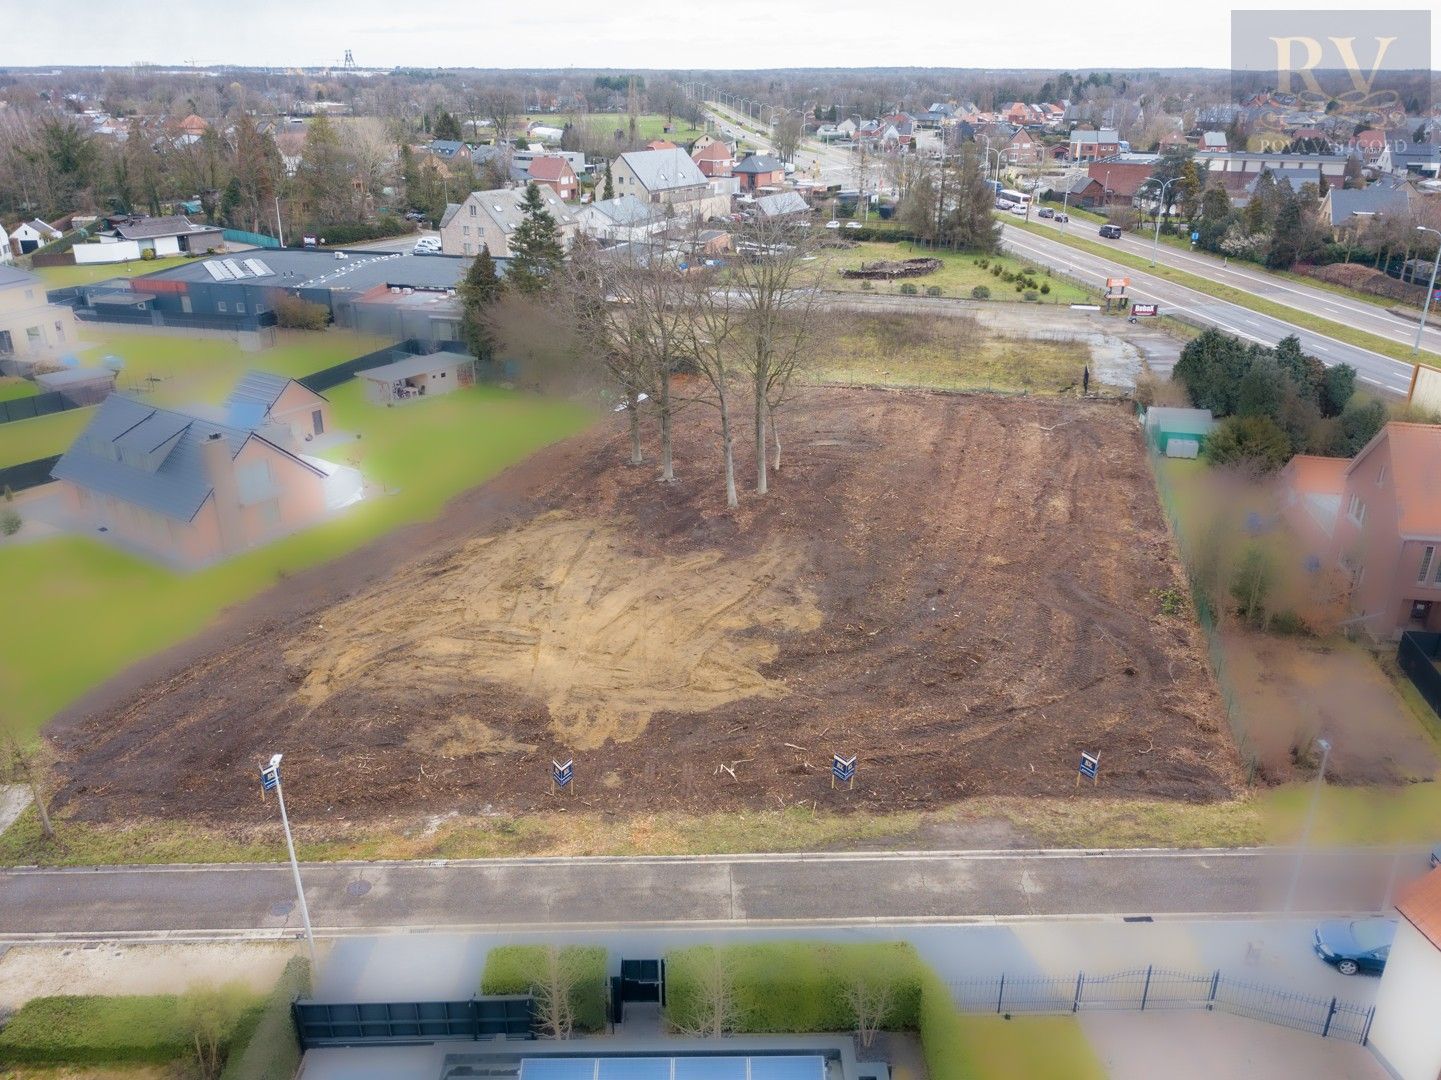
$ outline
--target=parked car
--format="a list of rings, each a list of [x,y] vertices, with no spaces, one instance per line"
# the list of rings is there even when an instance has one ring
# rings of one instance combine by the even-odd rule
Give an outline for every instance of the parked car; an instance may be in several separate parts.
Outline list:
[[[995,209],[1003,211],[1010,210],[1016,205],[1009,200],[1003,199],[997,199],[995,202]]]
[[[411,252],[416,255],[432,255],[441,253],[441,243],[437,238],[431,237],[421,237],[415,244]]]
[[[1353,975],[1361,971],[1381,973],[1384,969],[1397,928],[1397,919],[1367,918],[1350,920],[1329,920],[1321,923],[1315,928],[1313,947],[1317,955],[1344,975]]]
[[[1019,216],[1025,216],[1027,213],[1027,207],[1019,204],[1011,205],[1010,212],[1013,214]]]
[[[1069,220],[1068,214],[1061,212],[1055,212],[1053,216],[1055,222],[1060,223],[1067,223]]]
[[[854,221],[848,221],[845,226],[846,229],[860,229],[864,227],[860,222]]]
[[[1122,235],[1122,231],[1120,227],[1115,225],[1108,224],[1100,226],[1099,235],[1103,238],[1116,239],[1120,239]]]
[[[841,223],[839,220],[833,219],[826,223],[825,228],[830,229],[841,229]]]
[[[1040,208],[1038,211],[1038,218],[1051,218],[1055,217],[1055,211],[1050,208]]]

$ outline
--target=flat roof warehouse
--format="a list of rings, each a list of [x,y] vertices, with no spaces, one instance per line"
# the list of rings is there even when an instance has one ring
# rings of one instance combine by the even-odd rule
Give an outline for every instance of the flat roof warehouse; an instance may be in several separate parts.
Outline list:
[[[268,250],[240,256],[222,256],[192,261],[132,280],[141,288],[149,281],[182,281],[203,284],[217,284],[206,264],[219,261],[259,261],[274,273],[268,275],[242,277],[231,283],[299,289],[324,288],[363,292],[379,285],[428,289],[454,289],[468,268],[470,260],[459,256],[429,255],[356,251]],[[495,260],[502,269],[506,260]]]

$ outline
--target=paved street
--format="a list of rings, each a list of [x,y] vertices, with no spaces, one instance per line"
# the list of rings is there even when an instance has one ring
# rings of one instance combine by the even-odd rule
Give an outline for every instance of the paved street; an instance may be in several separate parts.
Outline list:
[[[1131,282],[1126,294],[1133,300],[1159,303],[1162,313],[1180,314],[1248,340],[1272,345],[1288,334],[1296,334],[1305,349],[1328,365],[1346,362],[1357,368],[1359,380],[1382,391],[1404,396],[1409,386],[1411,365],[1372,351],[1354,346],[1208,295],[1155,276],[1070,247],[1059,241],[1010,227],[1003,232],[1003,247],[1041,264],[1066,273],[1100,289],[1108,277],[1126,277]]]
[[[1107,915],[1136,916],[1250,914],[1278,911],[1295,857],[1280,848],[1239,851],[949,852],[506,860],[459,862],[310,864],[303,871],[314,925],[324,933],[433,929],[558,929],[588,926],[866,924]],[[17,869],[0,872],[0,943],[77,936],[122,937],[276,936],[299,926],[288,867],[264,864],[73,869]],[[1425,852],[1348,851],[1312,852],[1296,905],[1303,912],[1353,912],[1383,909],[1394,886],[1425,872]]]

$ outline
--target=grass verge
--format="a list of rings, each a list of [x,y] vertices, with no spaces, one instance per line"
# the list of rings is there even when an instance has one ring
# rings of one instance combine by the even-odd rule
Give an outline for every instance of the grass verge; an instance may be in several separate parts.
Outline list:
[[[185,256],[148,260],[136,260],[124,263],[94,264],[38,268],[34,271],[44,282],[47,289],[51,290],[102,281],[114,278],[128,278],[153,273],[190,262]]]
[[[325,834],[302,826],[297,835],[298,855],[308,861],[546,856],[705,854],[967,846],[963,838],[968,828],[1007,824],[1018,845],[1048,847],[1231,847],[1256,845],[1264,840],[1262,819],[1252,798],[1203,805],[1089,797],[1041,799],[997,798],[972,800],[931,812],[836,814],[795,807],[784,810],[703,815],[649,814],[620,818],[608,814],[564,812],[447,820],[438,825],[424,823],[379,825]],[[151,821],[99,824],[58,819],[56,843],[45,842],[32,808],[0,837],[0,864],[57,866],[281,861],[284,847],[270,831],[243,834],[179,821]]]
[[[1211,296],[1361,348],[1407,363],[1413,362],[1410,347],[1283,304],[1257,297],[1240,289],[1220,284],[1194,274],[1161,265],[1151,266],[1146,258],[1092,241],[1060,233],[1042,226],[1009,219],[1006,223],[1017,229],[1049,239]],[[1433,362],[1441,359],[1437,354],[1423,349],[1422,356]]]
[[[1052,276],[1046,268],[1015,256],[999,255],[982,256],[975,253],[929,248],[907,242],[866,241],[858,243],[856,247],[832,252],[823,280],[823,287],[838,291],[900,294],[903,286],[914,287],[921,296],[931,287],[940,288],[943,296],[969,298],[974,287],[985,286],[993,300],[1023,302],[1023,293],[991,271],[998,266],[1002,273],[1028,272],[1050,290],[1041,297],[1041,302],[1066,304],[1094,299],[1095,293],[1064,279]],[[863,264],[922,257],[939,259],[943,266],[934,273],[899,281],[869,281],[841,276],[841,270],[861,268]]]

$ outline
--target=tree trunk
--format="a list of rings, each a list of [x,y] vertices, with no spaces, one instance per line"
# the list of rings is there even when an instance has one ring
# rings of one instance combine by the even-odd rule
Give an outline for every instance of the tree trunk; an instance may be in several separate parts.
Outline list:
[[[53,825],[47,809],[45,794],[39,781],[34,774],[33,770],[27,769],[28,778],[33,800],[40,818],[43,834],[47,840],[53,840],[55,836]]]
[[[774,446],[775,455],[773,465],[774,471],[778,473],[781,471],[781,453],[782,449],[779,437],[777,425],[773,409],[769,409],[769,416],[771,433]]]
[[[662,482],[671,482],[675,479],[673,467],[672,450],[672,414],[670,388],[670,373],[663,369],[660,375],[660,418],[661,436]]]
[[[722,430],[727,508],[734,509],[739,506],[735,477],[733,450],[734,440],[729,413],[728,400],[723,389],[718,394]]]
[[[768,493],[767,422],[767,404],[763,385],[756,395],[754,423],[754,437],[757,474],[756,483],[757,494],[764,495]]]
[[[628,406],[631,453],[630,462],[633,466],[642,464],[644,459],[641,442],[638,394],[633,390],[628,392],[627,402]]]

